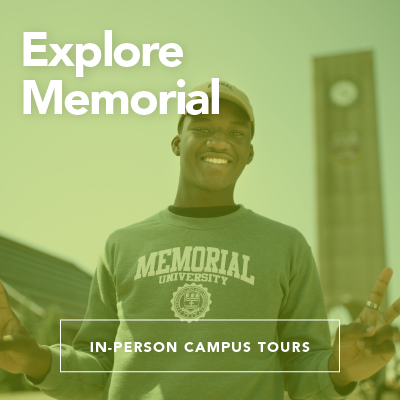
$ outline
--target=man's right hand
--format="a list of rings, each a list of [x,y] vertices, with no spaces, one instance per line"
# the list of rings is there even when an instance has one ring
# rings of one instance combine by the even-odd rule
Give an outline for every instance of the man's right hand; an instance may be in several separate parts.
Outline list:
[[[0,280],[0,368],[15,374],[22,373],[27,375],[39,381],[43,380],[50,369],[51,363],[51,357],[50,350],[46,347],[39,345],[33,337],[29,333],[25,327],[12,310],[9,303],[7,294],[3,285]]]

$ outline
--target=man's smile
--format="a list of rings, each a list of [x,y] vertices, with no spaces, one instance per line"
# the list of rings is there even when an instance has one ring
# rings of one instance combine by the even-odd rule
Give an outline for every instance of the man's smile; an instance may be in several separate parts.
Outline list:
[[[209,162],[217,164],[224,164],[228,163],[228,160],[219,158],[205,158],[202,160]]]
[[[209,169],[218,171],[226,169],[230,167],[231,162],[225,159],[217,158],[210,158],[206,157],[208,158],[201,158],[201,160],[205,167]]]
[[[222,170],[228,168],[229,164],[233,163],[232,162],[232,157],[224,153],[207,152],[200,157],[202,161],[206,167],[215,170]]]

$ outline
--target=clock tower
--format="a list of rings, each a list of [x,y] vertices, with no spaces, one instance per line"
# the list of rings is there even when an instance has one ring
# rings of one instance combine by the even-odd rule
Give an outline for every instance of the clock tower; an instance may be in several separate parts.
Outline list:
[[[324,57],[314,59],[315,122],[316,138],[319,262],[320,274],[328,310],[341,304],[346,306],[354,318],[365,304],[374,283],[385,263],[381,191],[373,67],[373,55],[371,51]]]

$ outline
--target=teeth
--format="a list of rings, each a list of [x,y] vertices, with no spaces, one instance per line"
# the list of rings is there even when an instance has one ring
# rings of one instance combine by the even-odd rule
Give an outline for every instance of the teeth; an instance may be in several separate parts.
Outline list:
[[[204,160],[208,162],[219,164],[224,164],[228,163],[228,160],[224,159],[214,158],[205,158]]]

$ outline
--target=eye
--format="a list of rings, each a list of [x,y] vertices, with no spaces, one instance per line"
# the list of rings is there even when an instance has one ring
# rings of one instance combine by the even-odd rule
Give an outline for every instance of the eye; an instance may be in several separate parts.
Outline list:
[[[238,131],[234,131],[230,133],[234,136],[238,136],[236,137],[241,136],[243,135],[243,133]]]
[[[208,129],[204,128],[198,128],[193,130],[196,132],[205,133],[207,133],[210,131]]]

